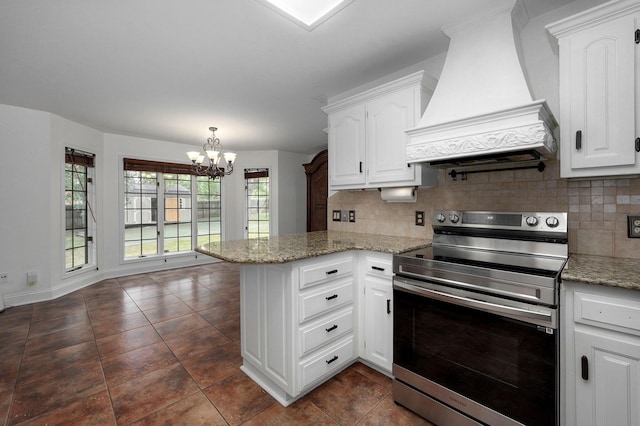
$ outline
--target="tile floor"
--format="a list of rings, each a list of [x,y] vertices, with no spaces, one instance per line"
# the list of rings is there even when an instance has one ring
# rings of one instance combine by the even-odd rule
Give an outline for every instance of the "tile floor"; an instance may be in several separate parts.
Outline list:
[[[90,425],[179,425],[282,425],[286,424],[351,425],[427,425],[430,424],[392,402],[390,379],[360,363],[356,363],[289,407],[284,408],[240,371],[239,320],[239,269],[237,265],[217,263],[210,265],[109,279],[55,300],[7,309],[0,316],[0,425],[53,425],[57,424]]]

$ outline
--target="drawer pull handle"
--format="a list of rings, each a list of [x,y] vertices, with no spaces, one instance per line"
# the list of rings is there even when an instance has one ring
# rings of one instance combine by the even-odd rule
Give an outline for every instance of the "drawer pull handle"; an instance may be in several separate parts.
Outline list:
[[[588,381],[589,377],[587,376],[589,376],[588,369],[589,371],[588,362],[588,357],[584,355],[581,358],[581,375],[583,380]]]
[[[382,272],[384,272],[385,268],[380,267],[376,266],[372,266],[371,269]]]
[[[334,361],[338,360],[338,356],[336,354],[334,357],[328,360],[326,360],[326,363],[329,364],[333,363]]]
[[[334,323],[334,325],[328,328],[326,328],[326,332],[330,332],[338,328],[338,325],[335,325]]]
[[[325,298],[327,301],[335,299],[338,297],[338,294],[336,294],[329,296],[325,297]]]
[[[387,299],[387,314],[390,314],[391,312],[390,303],[391,305],[391,300],[389,299]]]
[[[332,269],[334,270],[326,271],[326,275],[329,275],[338,273],[338,269]]]
[[[581,130],[577,130],[576,133],[575,142],[576,150],[581,150],[582,146],[582,132]]]

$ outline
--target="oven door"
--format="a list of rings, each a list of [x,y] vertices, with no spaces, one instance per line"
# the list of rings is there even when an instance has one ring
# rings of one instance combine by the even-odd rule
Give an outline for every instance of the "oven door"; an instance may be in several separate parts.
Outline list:
[[[557,425],[559,387],[557,322],[555,309],[539,306],[527,306],[522,303],[396,276],[394,280],[394,358],[393,373],[397,380],[443,404],[483,423],[494,425]]]

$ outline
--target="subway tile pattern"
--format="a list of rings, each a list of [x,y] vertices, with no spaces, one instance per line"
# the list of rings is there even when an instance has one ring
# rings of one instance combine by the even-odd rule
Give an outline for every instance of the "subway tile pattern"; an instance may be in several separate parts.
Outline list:
[[[640,239],[627,239],[627,215],[640,215],[640,178],[634,177],[571,180],[559,178],[559,161],[548,161],[542,173],[534,169],[468,174],[466,180],[452,180],[445,170],[438,171],[439,187],[418,189],[417,203],[386,203],[381,200],[378,191],[341,191],[329,198],[328,210],[356,210],[356,223],[328,221],[328,229],[334,231],[355,232],[432,239],[430,219],[434,210],[545,211],[567,212],[569,220],[569,245],[570,253],[640,259]],[[415,226],[415,213],[424,210],[427,219],[425,226]]]
[[[220,262],[216,264],[110,279],[52,301],[6,309],[0,316],[0,425],[159,425],[281,425],[285,424],[368,425],[378,424],[429,425],[425,420],[393,403],[389,378],[360,363],[356,363],[289,407],[284,408],[241,371],[239,320],[239,265]]]

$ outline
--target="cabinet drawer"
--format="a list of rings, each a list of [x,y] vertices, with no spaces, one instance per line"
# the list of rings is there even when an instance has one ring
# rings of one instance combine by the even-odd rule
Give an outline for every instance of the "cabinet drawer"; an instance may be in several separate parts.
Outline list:
[[[392,258],[386,259],[370,256],[366,256],[365,263],[365,272],[371,275],[383,277],[392,277]]]
[[[353,310],[350,306],[348,310],[335,313],[328,318],[320,321],[305,328],[300,331],[301,357],[336,339],[353,330]]]
[[[320,263],[315,263],[312,265],[304,266],[300,267],[300,287],[301,289],[325,283],[352,274],[353,268],[353,261],[351,255],[346,258],[342,257]]]
[[[615,330],[636,335],[640,335],[640,302],[585,293],[576,292],[574,300],[574,319],[576,323],[586,324]]]
[[[347,339],[340,341],[306,362],[301,364],[300,368],[301,390],[317,381],[323,377],[328,376],[333,374],[352,361],[354,357],[354,353],[353,336],[349,336]]]
[[[336,309],[352,302],[353,298],[353,287],[351,278],[348,278],[322,287],[319,291],[309,292],[299,295],[299,304],[300,308],[299,315],[299,322],[302,323],[314,317]]]

